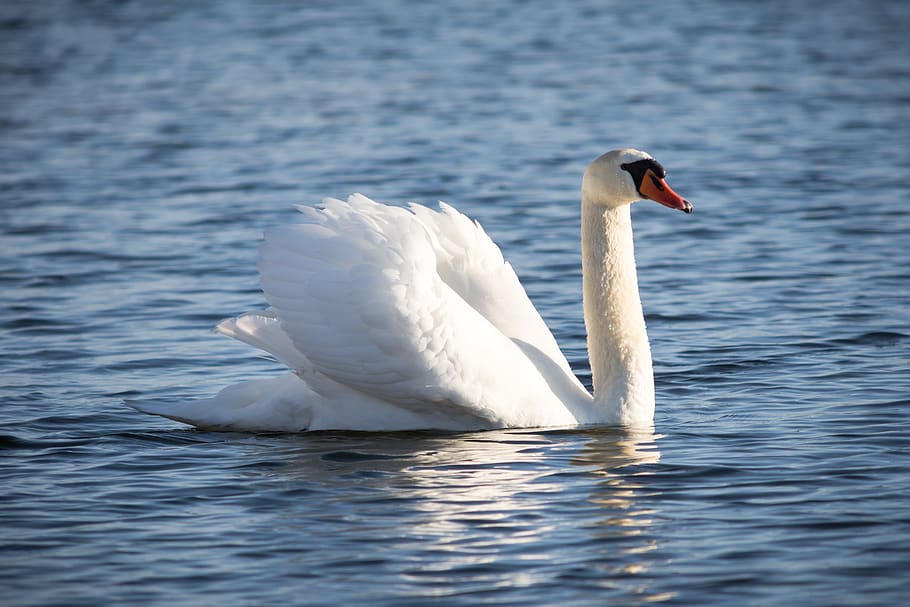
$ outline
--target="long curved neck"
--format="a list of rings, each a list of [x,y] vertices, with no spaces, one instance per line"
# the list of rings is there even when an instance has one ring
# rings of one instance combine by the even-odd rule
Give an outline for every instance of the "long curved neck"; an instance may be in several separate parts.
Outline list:
[[[590,361],[593,377],[595,406],[602,415],[608,410],[613,423],[634,424],[652,424],[654,408],[654,383],[650,350],[637,282],[630,209],[628,204],[613,208],[593,204],[582,197],[582,243],[584,312]]]

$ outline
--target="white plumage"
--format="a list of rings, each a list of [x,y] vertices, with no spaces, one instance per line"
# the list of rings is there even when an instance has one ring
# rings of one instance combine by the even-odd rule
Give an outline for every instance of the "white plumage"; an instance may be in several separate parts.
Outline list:
[[[270,353],[293,372],[277,378],[251,381],[227,388],[213,398],[183,404],[135,403],[137,409],[203,427],[259,431],[293,431],[327,429],[388,430],[426,428],[466,430],[500,427],[566,426],[581,423],[639,423],[643,420],[621,414],[629,403],[603,403],[588,393],[572,372],[567,361],[500,250],[480,226],[445,203],[437,211],[413,203],[407,208],[387,206],[355,193],[346,202],[328,198],[318,207],[298,207],[304,222],[268,230],[260,249],[259,269],[263,292],[271,308],[221,322],[218,331]],[[628,211],[627,202],[641,197],[629,173],[615,174],[629,192],[618,206],[584,200],[607,213]]]

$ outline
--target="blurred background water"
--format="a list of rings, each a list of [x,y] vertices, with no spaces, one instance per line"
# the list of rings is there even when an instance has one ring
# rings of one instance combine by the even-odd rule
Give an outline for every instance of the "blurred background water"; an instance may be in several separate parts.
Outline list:
[[[910,4],[902,1],[479,2],[122,2],[14,1],[0,5],[0,477],[0,603],[12,605],[164,604],[589,605],[663,603],[683,605],[899,605],[910,590],[910,246]],[[198,398],[237,380],[276,374],[279,366],[210,331],[219,319],[264,306],[253,264],[262,228],[295,220],[291,205],[358,191],[391,202],[446,200],[481,221],[511,261],[581,377],[589,382],[581,311],[578,201],[581,172],[601,152],[626,144],[648,150],[668,168],[673,187],[696,204],[692,217],[642,202],[633,211],[641,288],[655,360],[658,405],[655,435],[601,429],[473,433],[254,435],[201,432],[128,410],[122,400]]]

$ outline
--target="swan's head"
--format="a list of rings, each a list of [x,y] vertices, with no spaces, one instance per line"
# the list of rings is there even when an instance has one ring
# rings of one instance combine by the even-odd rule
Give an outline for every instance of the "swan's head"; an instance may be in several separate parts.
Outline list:
[[[619,149],[604,154],[590,164],[584,174],[582,188],[583,198],[591,203],[608,207],[618,207],[642,199],[653,200],[673,209],[681,210],[687,213],[692,213],[692,205],[673,191],[665,180],[666,170],[647,153],[633,149]]]

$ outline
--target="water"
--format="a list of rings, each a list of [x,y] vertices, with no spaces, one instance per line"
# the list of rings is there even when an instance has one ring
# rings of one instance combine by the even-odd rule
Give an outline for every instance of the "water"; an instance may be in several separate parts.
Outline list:
[[[20,605],[168,604],[583,605],[665,603],[680,605],[897,605],[907,596],[910,559],[910,248],[910,6],[903,2],[457,3],[457,7],[411,2],[359,3],[88,3],[7,1],[0,8],[0,347],[3,499],[0,503],[0,603]],[[238,380],[278,373],[276,365],[210,331],[217,320],[263,306],[253,265],[262,228],[294,220],[290,205],[360,191],[384,201],[448,201],[480,220],[503,248],[583,379],[588,381],[580,298],[577,188],[585,164],[600,153],[623,144],[649,150],[669,169],[674,188],[696,204],[692,217],[642,202],[633,209],[641,287],[654,354],[658,405],[655,434],[633,435],[610,429],[473,433],[258,435],[201,432],[128,410],[122,400],[198,398]]]

